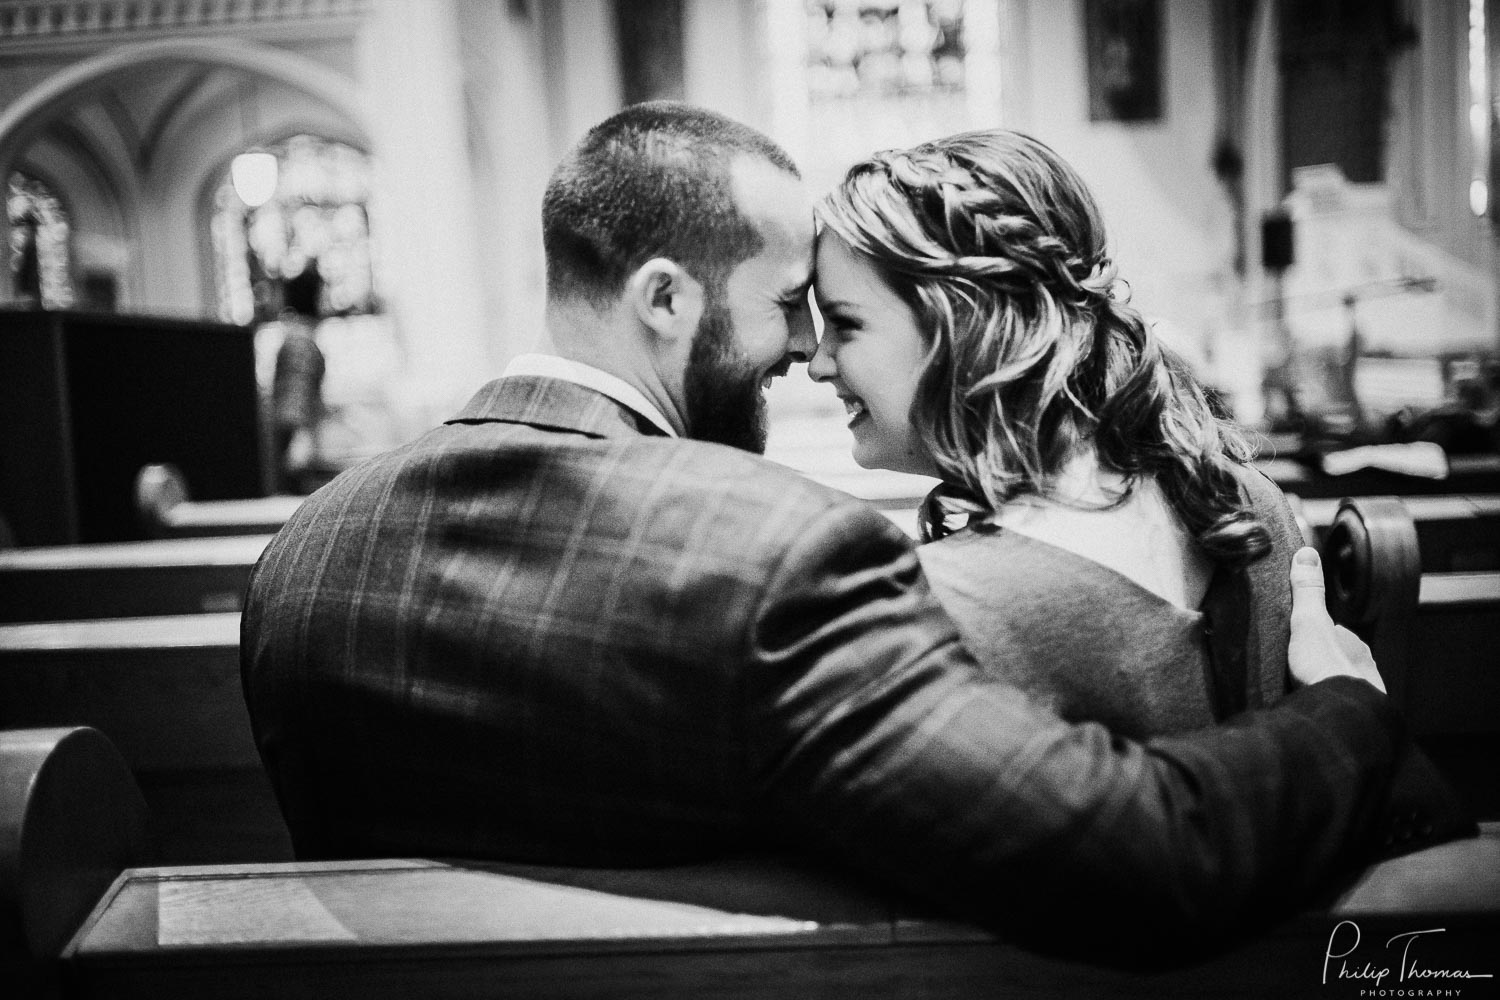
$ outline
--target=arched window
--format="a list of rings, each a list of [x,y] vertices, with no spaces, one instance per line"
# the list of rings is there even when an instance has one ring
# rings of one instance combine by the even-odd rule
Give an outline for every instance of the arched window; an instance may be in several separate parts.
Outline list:
[[[69,245],[70,223],[62,203],[42,181],[20,172],[13,172],[8,179],[7,205],[10,240],[8,263],[13,295],[17,300],[38,304],[46,308],[67,308],[74,303],[74,291],[71,277]]]
[[[282,310],[282,281],[316,261],[323,284],[316,338],[328,365],[321,390],[325,413],[319,434],[322,460],[335,467],[396,445],[400,428],[387,394],[401,363],[400,352],[373,285],[372,246],[367,208],[371,194],[371,165],[368,155],[346,144],[300,134],[267,149],[277,160],[274,195],[254,209],[236,193],[230,169],[213,193],[211,224],[219,317],[231,322],[256,325],[257,378],[264,391],[270,392],[277,350],[284,332],[277,320]]]
[[[370,191],[369,156],[345,144],[301,134],[270,148],[278,163],[276,193],[262,205],[249,209],[236,193],[228,171],[213,197],[212,238],[215,253],[219,316],[234,323],[250,323],[274,319],[280,311],[280,278],[299,273],[309,261],[316,261],[325,284],[323,308],[326,315],[352,316],[377,312],[378,303],[373,286],[372,261],[367,205]]]

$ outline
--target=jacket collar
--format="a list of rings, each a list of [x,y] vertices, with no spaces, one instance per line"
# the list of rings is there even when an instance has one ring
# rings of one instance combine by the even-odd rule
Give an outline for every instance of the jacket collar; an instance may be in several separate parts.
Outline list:
[[[599,391],[560,379],[523,375],[500,378],[485,385],[448,424],[498,422],[520,423],[553,430],[578,433],[598,438],[632,435],[665,436],[652,422]]]

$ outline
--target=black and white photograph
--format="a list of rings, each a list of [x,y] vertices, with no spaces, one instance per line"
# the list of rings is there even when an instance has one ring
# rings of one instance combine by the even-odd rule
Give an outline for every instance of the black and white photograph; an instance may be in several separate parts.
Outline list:
[[[359,999],[676,1000],[1500,997],[1500,0],[0,0],[0,995],[27,1000]]]

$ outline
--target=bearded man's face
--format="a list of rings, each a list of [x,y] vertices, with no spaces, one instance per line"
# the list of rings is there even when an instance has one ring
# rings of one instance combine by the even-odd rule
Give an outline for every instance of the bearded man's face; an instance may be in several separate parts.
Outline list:
[[[684,384],[687,437],[727,445],[759,454],[764,453],[767,439],[767,408],[762,389],[762,374],[737,343],[732,322],[722,294],[711,292],[690,349]]]

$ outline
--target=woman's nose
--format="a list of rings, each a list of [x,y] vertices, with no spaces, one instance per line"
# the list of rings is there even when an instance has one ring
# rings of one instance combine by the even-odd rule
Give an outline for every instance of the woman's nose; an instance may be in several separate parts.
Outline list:
[[[831,345],[832,338],[825,333],[808,365],[808,374],[815,381],[821,382],[828,381],[837,376],[838,370]]]

